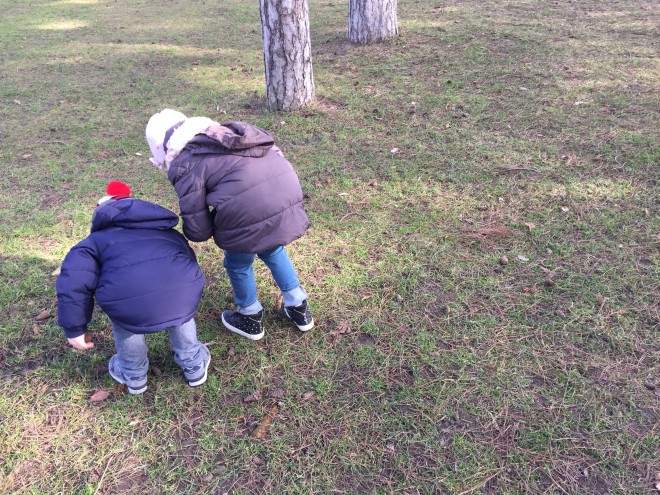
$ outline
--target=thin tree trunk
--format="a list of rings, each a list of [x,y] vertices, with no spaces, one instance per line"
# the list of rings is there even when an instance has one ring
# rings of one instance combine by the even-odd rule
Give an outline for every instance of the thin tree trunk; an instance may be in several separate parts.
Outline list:
[[[314,98],[314,87],[309,26],[309,14],[307,0],[260,0],[267,101],[269,108],[274,111],[282,110],[286,111],[301,108]]]
[[[349,0],[349,15],[348,36],[349,42],[360,44],[367,44],[377,42],[398,35],[397,10],[397,0]]]

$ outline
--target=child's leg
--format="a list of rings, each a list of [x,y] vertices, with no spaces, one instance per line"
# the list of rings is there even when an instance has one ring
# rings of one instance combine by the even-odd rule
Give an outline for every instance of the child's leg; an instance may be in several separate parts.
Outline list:
[[[191,386],[195,386],[200,385],[206,381],[206,375],[210,359],[210,353],[206,346],[201,343],[197,338],[196,325],[194,318],[179,326],[168,328],[171,346],[174,352],[174,360],[182,369],[185,377]]]
[[[229,277],[234,294],[234,301],[237,307],[238,312],[242,314],[249,315],[257,314],[263,309],[261,304],[257,298],[257,289],[252,264],[255,258],[255,254],[228,252],[230,251],[224,251],[224,266]]]
[[[296,271],[284,247],[281,246],[276,249],[258,254],[259,258],[267,265],[283,295],[283,303],[285,307],[294,306],[298,306],[307,299],[308,295],[300,285]]]
[[[117,354],[112,357],[109,363],[109,371],[111,376],[120,383],[126,384],[130,393],[135,394],[144,392],[147,387],[147,374],[149,363],[147,355],[147,347],[144,334],[135,334],[124,329],[112,321],[112,328]]]

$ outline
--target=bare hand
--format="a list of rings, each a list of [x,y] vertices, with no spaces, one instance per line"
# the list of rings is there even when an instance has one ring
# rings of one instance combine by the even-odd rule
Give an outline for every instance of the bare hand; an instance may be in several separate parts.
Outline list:
[[[67,339],[70,345],[77,349],[81,350],[85,350],[94,347],[94,343],[90,341],[87,341],[87,334],[84,334],[74,338],[69,338]]]

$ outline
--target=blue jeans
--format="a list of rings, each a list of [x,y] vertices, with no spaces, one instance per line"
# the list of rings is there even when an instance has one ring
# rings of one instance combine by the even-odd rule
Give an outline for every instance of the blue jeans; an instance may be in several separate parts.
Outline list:
[[[111,322],[117,354],[113,362],[115,367],[113,371],[121,376],[130,388],[140,388],[146,384],[149,361],[147,355],[147,347],[144,334],[136,334],[126,330],[114,322]],[[171,346],[174,352],[174,361],[185,371],[201,364],[209,357],[209,353],[205,346],[197,339],[196,325],[194,318],[181,325],[168,328]]]
[[[268,266],[274,279],[282,293],[284,306],[296,306],[302,303],[308,296],[300,284],[294,267],[284,247],[280,246],[272,250],[256,254],[230,252],[224,251],[224,266],[229,277],[234,294],[234,301],[240,313],[250,315],[260,312],[263,308],[257,297],[257,290],[253,267],[253,262],[257,256]]]

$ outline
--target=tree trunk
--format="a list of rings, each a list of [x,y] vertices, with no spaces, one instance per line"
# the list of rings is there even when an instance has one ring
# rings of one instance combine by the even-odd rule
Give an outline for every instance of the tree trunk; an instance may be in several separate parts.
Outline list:
[[[397,0],[349,0],[349,15],[348,36],[349,42],[360,44],[367,44],[377,42],[398,35],[397,10]]]
[[[309,14],[307,0],[260,0],[266,85],[266,97],[269,108],[274,111],[282,110],[287,111],[302,108],[314,98],[314,88],[309,27]]]

